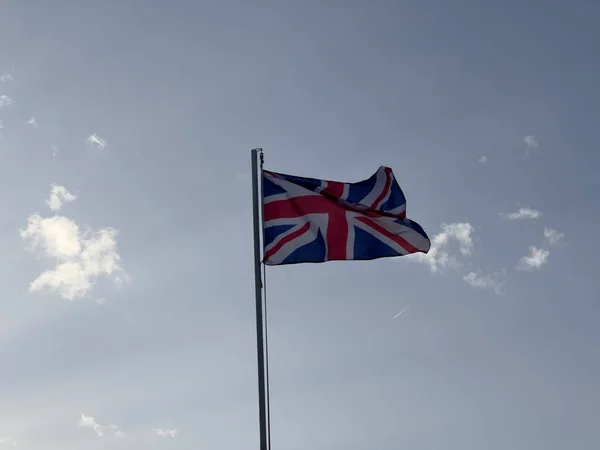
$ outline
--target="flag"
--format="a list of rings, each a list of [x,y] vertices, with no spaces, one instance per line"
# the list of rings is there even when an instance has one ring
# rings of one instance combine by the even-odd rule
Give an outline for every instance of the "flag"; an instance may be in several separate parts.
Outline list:
[[[266,265],[277,265],[338,260],[370,260],[385,257],[399,256],[419,252],[428,253],[431,244],[427,235],[420,225],[406,218],[406,199],[390,168],[381,166],[376,173],[365,181],[348,183],[305,178],[263,170],[263,193],[264,261]]]

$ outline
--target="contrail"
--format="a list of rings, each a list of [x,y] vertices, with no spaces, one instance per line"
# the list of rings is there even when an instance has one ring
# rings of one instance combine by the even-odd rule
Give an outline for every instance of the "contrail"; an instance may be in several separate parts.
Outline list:
[[[393,319],[396,319],[406,311],[409,309],[410,305],[404,308],[393,317]]]

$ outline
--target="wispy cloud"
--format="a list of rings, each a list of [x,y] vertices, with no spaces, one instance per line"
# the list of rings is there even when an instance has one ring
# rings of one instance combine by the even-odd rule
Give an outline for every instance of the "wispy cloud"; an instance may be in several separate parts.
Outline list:
[[[26,123],[28,125],[32,126],[36,128],[38,127],[37,121],[36,121],[35,117],[31,117]]]
[[[59,151],[59,147],[54,145],[51,146],[52,152],[52,156],[55,157]]]
[[[407,257],[412,258],[429,264],[431,271],[436,272],[448,266],[458,266],[459,264],[455,257],[450,254],[450,244],[454,242],[458,244],[459,251],[463,256],[467,256],[471,254],[473,249],[473,237],[474,229],[470,223],[452,223],[450,224],[442,224],[442,231],[433,237],[431,247],[427,254],[417,253]]]
[[[478,162],[482,164],[486,164],[488,160],[488,158],[487,157],[482,155],[478,158]]]
[[[499,213],[499,215],[507,219],[512,220],[531,219],[535,219],[539,218],[543,214],[539,211],[528,207],[520,207],[516,212],[506,213]]]
[[[71,193],[63,186],[52,184],[51,189],[50,196],[46,203],[53,212],[59,211],[64,204],[74,201],[77,197],[76,195]]]
[[[4,108],[10,106],[14,104],[14,102],[9,96],[5,95],[0,95],[0,108]]]
[[[119,283],[128,277],[120,266],[120,257],[117,251],[116,237],[118,233],[115,229],[105,228],[94,231],[89,229],[82,233],[76,223],[69,218],[57,215],[45,218],[36,213],[29,217],[26,229],[20,231],[21,238],[25,241],[27,250],[35,252],[39,255],[56,261],[56,265],[53,269],[44,271],[29,285],[29,291],[34,292],[46,289],[59,295],[63,298],[70,300],[83,297],[89,294],[98,278],[105,276]]]
[[[565,234],[554,229],[546,227],[544,230],[544,235],[549,242],[551,244],[555,244],[559,242],[562,238],[564,238]]]
[[[5,438],[0,438],[0,445],[9,445],[15,447],[17,446],[15,439],[14,439],[10,437],[3,437]]]
[[[123,433],[117,425],[101,425],[96,421],[94,417],[82,415],[76,425],[80,428],[87,428],[91,429],[96,432],[97,436],[104,436],[106,432],[110,432],[116,436],[122,438],[126,437],[125,433]]]
[[[463,280],[467,283],[474,288],[490,288],[494,290],[498,295],[502,292],[505,282],[500,279],[505,274],[505,270],[500,273],[495,272],[495,273],[486,275],[482,275],[480,270],[476,272],[470,272],[463,276]]]
[[[106,148],[108,144],[107,143],[104,139],[97,135],[97,134],[94,133],[87,137],[85,143],[90,147],[98,149],[102,149]]]
[[[167,429],[161,428],[154,430],[154,431],[157,436],[174,438],[181,432],[177,429]]]
[[[517,264],[516,269],[521,270],[527,271],[541,268],[542,266],[546,264],[549,256],[549,251],[543,249],[539,249],[534,246],[529,246],[530,254],[521,258]]]
[[[0,82],[13,82],[14,80],[14,79],[11,73],[6,72],[1,75],[0,76]]]
[[[539,147],[539,144],[536,138],[532,135],[528,135],[523,138],[523,140],[527,147],[527,149],[535,149]]]

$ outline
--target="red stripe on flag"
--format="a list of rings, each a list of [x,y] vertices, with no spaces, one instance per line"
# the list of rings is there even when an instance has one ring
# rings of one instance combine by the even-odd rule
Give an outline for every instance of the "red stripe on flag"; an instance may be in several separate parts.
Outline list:
[[[268,261],[276,252],[280,250],[282,246],[296,238],[300,236],[309,230],[310,226],[310,222],[308,222],[297,230],[289,234],[283,238],[274,246],[265,253],[265,260]]]
[[[291,219],[300,217],[309,214],[330,214],[338,212],[351,211],[358,212],[362,215],[375,218],[382,217],[405,218],[405,211],[397,215],[391,214],[381,211],[357,209],[350,204],[338,203],[326,197],[316,196],[311,196],[295,197],[283,200],[278,200],[264,204],[264,221],[276,219]]]
[[[327,198],[315,195],[298,197],[266,203],[264,206],[264,220],[267,221],[274,219],[290,218],[295,218],[303,216],[307,214],[321,214],[330,213],[336,204]]]
[[[389,168],[385,168],[384,170],[386,178],[384,189],[373,203],[370,208],[375,209],[376,209],[378,205],[385,197],[387,193],[390,188],[391,181],[391,177],[390,175],[391,169]]]
[[[327,260],[346,260],[347,256],[346,249],[348,236],[349,232],[345,212],[341,214],[330,214],[329,216],[327,228]]]
[[[406,240],[400,236],[392,233],[373,221],[367,218],[363,217],[357,217],[356,219],[372,228],[378,232],[392,240],[403,248],[409,253],[413,253],[422,252],[421,250],[415,247]]]
[[[342,197],[344,190],[344,183],[341,182],[327,181],[327,187],[322,191],[326,194],[336,198],[336,199],[340,199]]]

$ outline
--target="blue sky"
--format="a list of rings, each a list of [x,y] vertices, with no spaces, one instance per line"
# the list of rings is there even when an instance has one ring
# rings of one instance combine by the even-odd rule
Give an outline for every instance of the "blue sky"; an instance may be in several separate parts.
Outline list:
[[[346,263],[268,268],[273,448],[289,449],[437,449],[544,450],[592,447],[598,440],[597,405],[600,399],[597,263],[599,109],[597,3],[589,2],[362,1],[78,2],[7,1],[0,6],[0,173],[2,180],[0,335],[0,447],[37,450],[160,448],[258,448],[249,149],[263,146],[269,170],[352,182],[369,177],[381,164],[392,167],[408,199],[408,216],[422,225],[436,244],[429,256]]]

